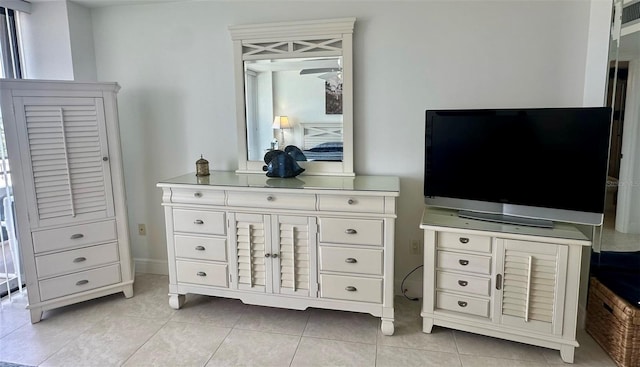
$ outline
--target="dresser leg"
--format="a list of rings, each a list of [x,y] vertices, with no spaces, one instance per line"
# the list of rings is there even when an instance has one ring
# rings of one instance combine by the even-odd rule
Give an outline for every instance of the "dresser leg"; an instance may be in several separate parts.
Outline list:
[[[185,295],[174,294],[170,294],[169,297],[169,304],[171,308],[175,309],[179,309],[184,305],[185,301]]]
[[[394,332],[394,326],[393,319],[382,319],[381,326],[381,330],[383,335],[391,336]]]
[[[571,346],[570,346],[565,345],[561,346],[560,352],[562,360],[566,363],[573,363],[574,361],[574,355],[575,347]]]
[[[431,333],[433,326],[433,319],[431,318],[423,318],[423,330],[421,330],[425,333]]]
[[[40,322],[42,318],[43,313],[42,309],[38,308],[34,309],[30,309],[30,313],[31,323],[34,324]]]
[[[128,285],[123,288],[123,291],[125,298],[129,298],[133,297],[133,285]]]

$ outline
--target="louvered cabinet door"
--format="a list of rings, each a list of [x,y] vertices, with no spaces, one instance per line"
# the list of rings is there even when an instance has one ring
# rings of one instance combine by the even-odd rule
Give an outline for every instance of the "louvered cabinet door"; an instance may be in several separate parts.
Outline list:
[[[565,292],[568,251],[567,246],[525,241],[500,239],[498,243],[499,248],[498,261],[499,267],[498,272],[503,278],[501,286],[497,294],[500,300],[496,314],[500,315],[502,324],[530,330],[534,332],[562,335],[562,326]]]
[[[236,266],[236,276],[238,289],[255,291],[260,292],[271,292],[272,290],[270,273],[272,268],[270,248],[271,229],[270,228],[270,216],[266,215],[255,214],[231,213],[229,216],[234,238],[232,242],[234,246]]]
[[[87,98],[21,97],[14,99],[14,108],[17,120],[23,123],[18,125],[18,132],[23,158],[31,164],[24,164],[26,190],[32,194],[28,196],[31,222],[32,228],[114,217],[114,212],[103,100],[99,98]]]
[[[274,285],[274,292],[285,294],[294,294],[302,296],[317,295],[316,262],[316,240],[317,226],[315,217],[309,217],[277,216],[276,240],[273,247],[278,249],[277,253],[278,257],[272,260],[274,265],[274,272],[273,276],[276,281]]]

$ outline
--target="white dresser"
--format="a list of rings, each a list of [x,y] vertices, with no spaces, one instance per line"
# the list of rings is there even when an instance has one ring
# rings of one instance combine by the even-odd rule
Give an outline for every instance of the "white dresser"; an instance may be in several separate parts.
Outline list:
[[[241,299],[244,303],[295,309],[313,307],[369,313],[380,318],[382,331],[385,335],[393,334],[394,233],[396,213],[396,199],[399,194],[399,181],[397,177],[375,176],[340,177],[326,176],[299,176],[295,178],[269,178],[262,174],[239,174],[232,172],[214,172],[205,178],[189,174],[157,183],[163,190],[163,203],[165,210],[169,275],[169,304],[177,309],[183,305],[185,294],[190,293]]]
[[[576,338],[576,330],[581,258],[583,247],[592,245],[584,234],[571,224],[555,222],[553,229],[548,229],[500,224],[460,218],[451,210],[426,208],[420,226],[424,231],[424,295],[422,311],[424,333],[430,333],[433,325],[438,325],[539,346],[560,350],[562,359],[569,364],[573,362],[574,350],[578,345]]]
[[[19,244],[26,276],[31,322],[40,322],[42,311],[122,291],[127,298],[133,296],[133,266],[130,254],[116,97],[119,86],[114,83],[89,83],[27,80],[2,80],[0,84],[2,110],[13,184]]]

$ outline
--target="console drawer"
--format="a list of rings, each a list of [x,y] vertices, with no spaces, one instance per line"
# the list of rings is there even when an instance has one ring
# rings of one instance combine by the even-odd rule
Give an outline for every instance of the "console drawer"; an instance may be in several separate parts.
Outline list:
[[[117,238],[115,220],[104,221],[79,225],[32,232],[33,245],[35,253],[65,249],[107,242],[115,241]]]
[[[438,248],[447,249],[454,249],[458,250],[482,252],[487,253],[491,253],[491,237],[485,236],[474,235],[445,232],[438,232],[437,243]]]
[[[181,232],[224,235],[226,233],[225,216],[224,212],[177,209],[173,209],[174,219],[174,231]]]
[[[383,250],[379,249],[366,249],[356,248],[338,247],[320,246],[320,270],[325,271],[346,272],[373,275],[383,275]]]
[[[216,205],[224,205],[225,197],[224,191],[220,190],[186,189],[188,188],[171,188],[171,202],[174,203],[197,204]]]
[[[345,300],[369,302],[378,303],[382,303],[382,291],[383,279],[365,278],[320,274],[320,297],[324,298],[341,299]]]
[[[490,296],[490,278],[477,277],[466,274],[459,274],[440,271],[436,271],[436,287],[439,289],[450,290],[459,292],[470,293],[486,296]]]
[[[355,212],[378,213],[384,213],[385,206],[384,197],[370,196],[355,196],[327,195],[320,195],[318,198],[318,209],[322,211],[334,211]]]
[[[437,266],[438,268],[483,274],[490,274],[491,270],[491,256],[484,256],[462,253],[443,251],[437,251]]]
[[[119,260],[118,250],[116,242],[102,245],[94,246],[73,250],[55,253],[47,255],[35,257],[37,275],[39,279],[49,277],[54,275],[67,273],[116,262]]]
[[[227,202],[229,206],[233,206],[259,208],[277,208],[284,209],[307,210],[315,210],[316,204],[316,199],[314,194],[291,194],[260,192],[251,192],[243,191],[239,192],[231,191],[228,194]]]
[[[228,287],[227,264],[215,264],[199,262],[182,261],[178,260],[176,263],[177,281],[180,283],[188,283],[211,286]]]
[[[39,281],[39,287],[42,301],[90,290],[117,283],[121,281],[120,267],[118,263],[112,265],[103,267]]]
[[[383,243],[383,220],[363,219],[337,218],[319,218],[320,232],[320,241],[327,243],[338,243],[368,245],[381,246]]]
[[[176,257],[197,259],[201,260],[222,261],[227,261],[226,250],[226,238],[220,237],[202,237],[182,235],[175,235],[175,253]]]
[[[437,292],[436,297],[436,308],[439,309],[458,312],[468,314],[484,317],[489,317],[489,307],[490,303],[488,299],[483,299],[456,295],[444,292]]]

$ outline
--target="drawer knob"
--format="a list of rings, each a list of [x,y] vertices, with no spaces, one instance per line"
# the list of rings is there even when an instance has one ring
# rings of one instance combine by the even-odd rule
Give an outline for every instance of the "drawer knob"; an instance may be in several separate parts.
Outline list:
[[[345,232],[347,234],[357,234],[357,230],[350,228],[348,229],[346,229]]]
[[[357,288],[353,286],[348,286],[344,288],[346,289],[344,290],[351,292],[353,292],[357,291]]]
[[[198,219],[194,221],[194,224],[200,225],[204,224],[204,221],[200,219]]]
[[[71,234],[70,239],[79,239],[84,237],[84,235],[80,233],[77,233],[72,235]]]
[[[467,302],[463,301],[459,301],[457,302],[460,307],[465,307],[467,306]]]
[[[352,263],[350,264],[357,263],[357,259],[353,258],[346,258],[345,261],[347,263]]]
[[[466,260],[460,259],[459,262],[460,265],[465,266],[469,264],[469,260]]]
[[[207,275],[205,272],[200,271],[196,273],[197,276],[204,277]]]
[[[356,203],[356,202],[355,200],[350,198],[351,199],[348,199],[347,203],[350,205],[352,205]]]
[[[266,197],[267,201],[271,201],[270,202],[275,200],[276,199],[272,196],[270,195]]]
[[[205,249],[205,247],[200,245],[198,246],[197,247],[196,245],[195,250],[200,251],[204,251]]]
[[[76,282],[76,286],[79,286],[84,285],[89,283],[89,281],[85,279],[86,280],[81,280]]]
[[[469,238],[460,237],[459,240],[461,243],[466,244],[469,242]]]
[[[462,280],[458,280],[458,284],[463,287],[467,286],[468,285],[468,281]]]
[[[194,197],[199,198],[201,198],[202,197],[202,193],[200,192],[195,192],[194,195]]]
[[[73,260],[74,263],[78,263],[86,261],[86,257],[78,257]]]

